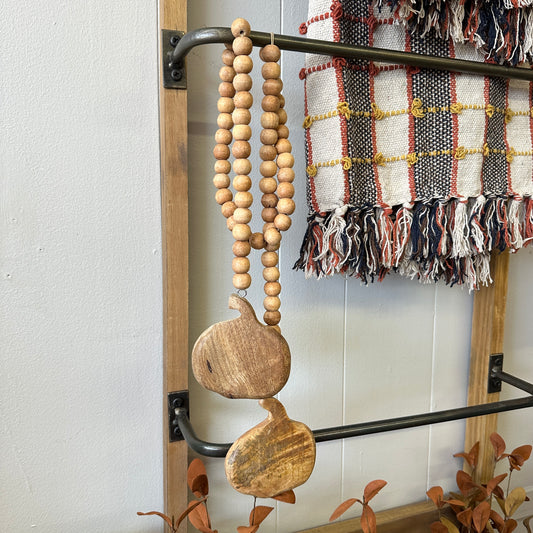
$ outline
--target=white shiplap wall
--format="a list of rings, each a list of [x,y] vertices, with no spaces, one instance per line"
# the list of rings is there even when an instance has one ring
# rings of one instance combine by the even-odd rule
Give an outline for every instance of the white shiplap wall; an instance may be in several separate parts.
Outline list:
[[[432,285],[425,286],[391,275],[383,283],[364,287],[355,279],[305,280],[302,273],[292,271],[306,224],[304,140],[301,125],[303,118],[303,84],[297,76],[305,58],[301,53],[283,52],[282,68],[296,172],[297,206],[291,230],[284,235],[280,259],[282,291],[282,329],[292,351],[291,378],[279,395],[290,417],[304,422],[313,429],[464,406],[467,390],[472,298],[464,289]],[[261,527],[263,533],[285,533],[325,523],[333,509],[345,498],[361,495],[364,484],[375,478],[386,479],[389,484],[375,500],[376,510],[423,500],[428,487],[436,483],[452,489],[460,462],[450,457],[463,447],[464,421],[439,425],[317,445],[316,468],[308,483],[297,489],[297,506],[279,505]],[[190,218],[191,224],[190,266],[191,342],[210,324],[235,317],[227,308],[227,298],[231,291],[231,236],[214,201],[214,189],[211,182],[213,137],[216,130],[216,104],[221,45],[211,45],[193,50],[188,59],[189,101]],[[298,35],[298,26],[306,17],[306,2],[276,1],[197,0],[189,3],[189,28],[230,25],[237,15],[248,19],[254,30]],[[531,249],[512,257],[506,348],[506,369],[533,380],[531,351],[529,302],[533,299],[533,259]],[[229,442],[265,418],[265,412],[252,400],[228,400],[200,388],[191,375],[191,417],[196,430],[203,439],[219,442]],[[225,532],[245,523],[253,500],[237,493],[225,482],[223,459],[206,459],[211,483],[210,511],[216,528]],[[500,416],[501,430],[511,447],[533,441],[533,413],[524,411]],[[259,254],[252,255],[253,284],[248,298],[262,316],[262,281]],[[533,487],[533,473],[525,470],[516,481]],[[262,95],[258,78],[254,93],[257,109]],[[257,110],[252,127],[260,132]],[[260,214],[255,215],[256,229],[261,227]]]

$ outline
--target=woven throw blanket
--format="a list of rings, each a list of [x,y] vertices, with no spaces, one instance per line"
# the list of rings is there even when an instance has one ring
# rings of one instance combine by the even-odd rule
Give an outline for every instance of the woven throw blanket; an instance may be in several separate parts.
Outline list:
[[[305,81],[305,122],[309,213],[308,226],[296,268],[304,270],[307,275],[320,277],[338,273],[359,277],[364,283],[383,278],[390,270],[426,282],[442,279],[451,284],[466,284],[471,289],[490,282],[489,262],[491,250],[520,249],[533,241],[533,87],[527,82],[323,56],[309,55],[299,77]],[[486,60],[484,51],[468,43],[455,43],[436,32],[412,33],[408,23],[399,23],[398,3],[361,0],[310,0],[309,19],[300,28],[313,38],[480,61]]]

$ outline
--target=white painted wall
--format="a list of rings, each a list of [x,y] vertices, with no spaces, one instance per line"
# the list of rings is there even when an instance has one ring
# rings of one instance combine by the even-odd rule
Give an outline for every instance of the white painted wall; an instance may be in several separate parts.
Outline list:
[[[1,55],[0,155],[0,531],[53,533],[79,531],[94,532],[163,531],[154,519],[135,516],[138,510],[162,509],[162,332],[157,50],[157,1],[136,0],[112,2],[102,0],[29,2],[6,0],[0,4]]]
[[[281,254],[282,310],[282,331],[293,351],[291,379],[279,395],[289,415],[315,429],[319,428],[463,406],[466,400],[472,304],[472,296],[462,289],[443,286],[425,286],[390,275],[384,283],[365,287],[354,279],[305,280],[302,273],[292,271],[304,232],[306,215],[304,142],[301,126],[303,118],[303,84],[297,76],[305,58],[301,54],[283,52],[282,65],[291,139],[296,157],[297,208],[291,230],[284,235]],[[460,461],[452,458],[452,454],[463,449],[464,422],[458,421],[435,426],[318,445],[316,469],[307,484],[297,489],[297,506],[280,504],[260,528],[266,533],[284,533],[326,523],[333,509],[347,497],[360,497],[365,483],[380,477],[390,482],[375,500],[376,510],[424,500],[426,489],[437,483],[453,489]],[[221,45],[211,45],[196,49],[189,57],[189,115],[191,249],[191,344],[210,324],[237,316],[227,309],[227,298],[231,291],[231,237],[214,201],[214,188],[211,183],[213,137],[216,130],[216,104]],[[298,25],[306,19],[306,1],[195,0],[189,4],[189,28],[229,25],[238,15],[248,19],[254,30],[298,35]],[[530,307],[533,296],[533,250],[526,250],[512,257],[506,341],[506,369],[531,380],[533,375]],[[225,399],[200,388],[190,376],[192,422],[201,438],[217,442],[230,442],[266,417],[255,401]],[[246,523],[253,499],[237,493],[225,482],[222,459],[206,459],[211,481],[210,509],[216,529],[226,532]],[[533,442],[533,410],[500,415],[500,428],[510,447]],[[262,316],[262,278],[256,253],[249,299]],[[533,490],[533,465],[516,475],[516,482]],[[262,96],[258,77],[255,95],[257,107]],[[252,125],[256,133],[260,131],[257,112]],[[257,228],[261,228],[260,214],[256,214]]]

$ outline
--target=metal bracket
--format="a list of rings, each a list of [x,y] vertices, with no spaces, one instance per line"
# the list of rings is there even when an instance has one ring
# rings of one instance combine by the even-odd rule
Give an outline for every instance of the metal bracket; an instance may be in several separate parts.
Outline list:
[[[168,393],[168,403],[167,401],[168,408],[169,430],[169,442],[175,442],[183,440],[185,439],[179,427],[175,409],[181,408],[185,408],[188,416],[189,416],[189,391],[185,390],[186,391],[181,391]]]
[[[503,368],[504,353],[498,353],[496,354],[492,354],[489,359],[489,364],[488,381],[487,390],[488,394],[494,393],[501,392],[502,386],[502,380],[494,375],[495,372],[501,373]]]
[[[161,45],[162,49],[161,53],[162,63],[163,85],[165,88],[180,89],[187,89],[185,64],[183,59],[172,65],[172,54],[178,43],[184,35],[183,31],[167,30],[163,29],[161,32]]]

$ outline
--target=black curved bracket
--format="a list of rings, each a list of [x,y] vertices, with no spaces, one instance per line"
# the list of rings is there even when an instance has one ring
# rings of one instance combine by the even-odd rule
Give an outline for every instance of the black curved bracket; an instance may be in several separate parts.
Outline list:
[[[342,57],[349,59],[360,59],[408,65],[423,68],[428,68],[458,72],[464,72],[495,77],[512,78],[533,81],[533,69],[510,67],[495,64],[432,56],[406,52],[311,39],[303,37],[252,31],[249,36],[255,46],[265,46],[273,41],[279,48],[283,50],[331,56]],[[166,88],[185,88],[178,81],[177,85],[173,84],[172,77],[181,76],[176,72],[183,71],[184,58],[196,46],[212,43],[230,43],[233,39],[230,28],[224,27],[210,27],[197,29],[186,33],[169,30],[162,30],[163,54],[163,77]],[[165,48],[165,41],[173,40],[175,44],[169,48]]]

